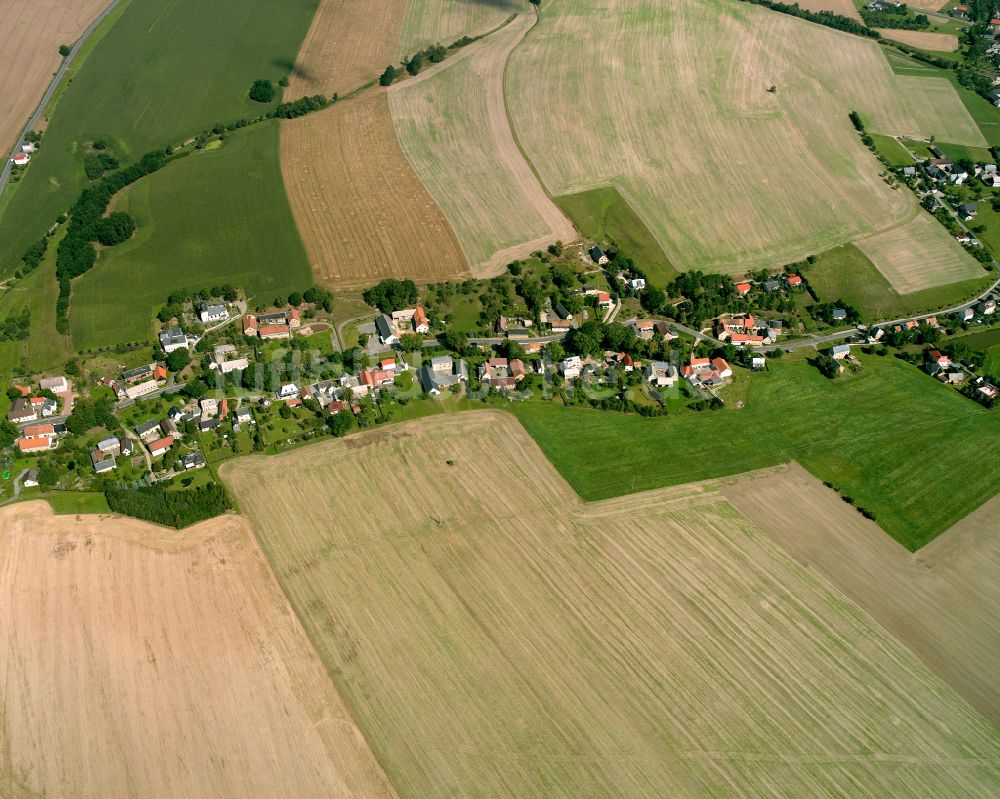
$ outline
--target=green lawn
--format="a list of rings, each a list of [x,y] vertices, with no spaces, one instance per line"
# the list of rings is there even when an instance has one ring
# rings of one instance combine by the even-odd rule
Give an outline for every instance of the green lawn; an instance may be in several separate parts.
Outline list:
[[[893,137],[875,133],[869,133],[874,142],[878,151],[889,163],[893,167],[913,165],[914,161],[907,150]]]
[[[61,95],[45,134],[45,140],[0,218],[0,272],[10,271],[31,241],[37,240],[60,212],[69,208],[85,182],[81,144],[99,137],[108,141],[123,164],[151,149],[177,144],[220,121],[257,115],[267,108],[248,99],[247,91],[255,78],[277,79],[288,73],[317,6],[317,0],[288,0],[279,4],[265,0],[217,0],[207,3],[196,0],[133,0],[111,24]]]
[[[864,373],[831,383],[802,359],[772,362],[769,371],[754,375],[745,408],[649,419],[637,416],[560,407],[556,403],[531,402],[515,404],[512,409],[557,468],[584,499],[591,500],[733,474],[794,460],[877,514],[878,523],[911,551],[918,549],[1000,491],[1000,470],[991,467],[996,441],[1000,440],[1000,413],[988,411],[907,364],[890,358],[863,355]]]
[[[821,301],[833,301],[839,298],[858,309],[865,322],[894,319],[956,305],[977,295],[996,278],[984,271],[983,277],[903,295],[896,292],[871,261],[854,244],[846,244],[827,251],[818,256],[815,263],[807,267],[804,274]]]
[[[623,249],[642,268],[653,283],[662,287],[674,279],[678,273],[663,252],[659,244],[647,227],[615,187],[604,187],[554,198],[555,203],[563,210],[583,236],[600,242],[610,240]]]
[[[58,515],[89,514],[105,514],[111,512],[104,494],[100,492],[84,491],[52,491],[52,492],[36,494],[27,494],[24,498],[33,500],[42,499],[48,501],[54,513]]]
[[[311,285],[311,269],[285,195],[278,158],[278,122],[266,122],[230,135],[221,148],[199,152],[178,160],[125,190],[117,207],[132,214],[139,228],[131,241],[103,251],[94,269],[73,282],[70,317],[73,346],[82,350],[146,339],[152,335],[152,316],[170,291],[181,288],[200,289],[227,282],[244,288],[253,303]]]
[[[977,206],[977,214],[975,220],[969,223],[970,227],[977,227],[984,224],[986,230],[973,233],[995,254],[1000,256],[1000,212],[994,211],[989,202],[979,202]]]
[[[949,340],[949,343],[961,342],[967,344],[972,351],[989,350],[1000,346],[1000,327],[996,327],[967,335],[953,338]]]
[[[996,377],[1000,377],[1000,343],[991,347],[986,351],[987,357],[984,366],[984,371],[989,375]]]

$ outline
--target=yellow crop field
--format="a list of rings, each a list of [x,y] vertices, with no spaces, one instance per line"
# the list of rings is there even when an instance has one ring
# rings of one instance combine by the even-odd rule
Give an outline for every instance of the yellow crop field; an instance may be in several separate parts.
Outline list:
[[[510,15],[525,10],[525,0],[420,0],[408,0],[396,53],[397,57],[401,58],[429,45],[441,44],[446,46],[465,35],[471,36],[483,33],[499,25]]]
[[[895,76],[876,43],[736,0],[561,0],[543,9],[539,24],[513,53],[507,70],[506,96],[515,132],[548,192],[558,196],[612,183],[649,227],[675,267],[742,273],[753,268],[785,263],[903,222],[913,213],[914,200],[907,192],[891,190],[880,177],[881,166],[860,143],[847,118],[850,110],[860,111],[874,132],[914,135],[983,146],[984,138],[950,83],[944,80]]]
[[[581,503],[512,416],[483,411],[430,418],[270,457],[234,460],[222,467],[287,595],[400,796],[634,797],[789,796],[992,797],[1000,787],[1000,733],[909,651],[823,578],[797,563],[710,485],[685,486],[588,504]]]
[[[897,292],[904,294],[959,281],[973,279],[985,275],[983,269],[946,230],[937,220],[921,210],[906,224],[856,241],[856,246],[869,258]]]
[[[504,98],[504,69],[508,56],[533,23],[533,15],[521,14],[499,32],[464,49],[441,64],[389,89],[390,108],[400,144],[415,170],[452,225],[475,276],[496,274],[506,263],[558,239],[572,241],[576,236],[571,224],[544,191],[516,144],[507,116]]]
[[[178,532],[135,520],[106,516],[55,517],[45,502],[32,502],[0,510],[0,797],[16,799],[46,796],[103,799],[110,797],[320,797],[390,799],[396,796],[290,609],[245,520],[229,515]]]
[[[1000,688],[994,678],[995,664],[1000,662],[1000,574],[1000,496],[992,499],[916,553],[911,553],[796,463],[763,472],[756,472],[726,483],[720,488],[727,498],[797,560],[828,580],[915,653],[989,719],[1000,725]]]

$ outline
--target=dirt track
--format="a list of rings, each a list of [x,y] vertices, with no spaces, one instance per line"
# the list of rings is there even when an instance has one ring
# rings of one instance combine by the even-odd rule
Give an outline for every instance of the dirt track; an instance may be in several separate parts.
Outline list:
[[[918,552],[911,554],[799,466],[794,464],[732,481],[720,489],[732,502],[807,569],[829,580],[920,657],[981,712],[1000,726],[1000,688],[995,677],[1000,651],[1000,497],[995,498]]]
[[[32,502],[0,510],[0,790],[1,797],[143,797],[373,797],[391,799],[395,794],[330,682],[243,519],[229,515],[177,532],[129,519],[96,516],[54,517],[45,502]]]
[[[386,277],[408,277],[423,283],[467,276],[466,261],[451,226],[415,174],[397,142],[384,92],[378,91],[334,106],[328,110],[283,124],[281,140],[282,169],[289,200],[317,280],[335,289],[366,287]]]
[[[0,95],[0,150],[5,158],[15,143],[15,138],[31,116],[61,62],[57,48],[62,44],[71,45],[108,4],[108,0],[0,0],[0,16],[3,32],[0,36],[0,75],[4,76]]]

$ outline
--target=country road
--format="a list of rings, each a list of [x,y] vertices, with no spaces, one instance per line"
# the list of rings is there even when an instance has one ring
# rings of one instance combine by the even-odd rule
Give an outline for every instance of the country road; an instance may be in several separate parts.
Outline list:
[[[45,109],[78,53],[85,42],[97,27],[119,4],[122,0],[113,0],[85,30],[73,46],[70,52],[64,59],[54,76],[33,115],[27,123],[15,145],[6,158],[0,177],[0,193],[2,193],[10,177],[12,166],[11,158],[17,151],[27,134],[35,128]]]

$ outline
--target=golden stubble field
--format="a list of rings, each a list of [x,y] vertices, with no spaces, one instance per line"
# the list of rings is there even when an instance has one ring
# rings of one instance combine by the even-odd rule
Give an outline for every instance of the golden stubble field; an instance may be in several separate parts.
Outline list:
[[[6,158],[21,130],[37,106],[62,60],[57,48],[63,44],[72,45],[88,26],[108,4],[108,0],[0,0],[0,17],[2,28],[0,35],[0,75],[4,76],[0,95],[0,156]]]
[[[720,491],[737,507],[805,567],[827,579],[925,661],[984,715],[1000,725],[1000,689],[995,678],[1000,654],[1000,496],[995,497],[915,554],[906,550],[796,463],[725,482]]]
[[[56,517],[42,501],[0,510],[0,796],[17,799],[46,796],[71,797],[347,797],[390,799],[396,795],[341,700],[276,582],[244,518],[226,516],[177,532],[134,520],[108,516]]]
[[[506,100],[518,138],[549,193],[561,196],[610,183],[616,186],[646,223],[676,268],[740,273],[791,261],[904,222],[913,212],[915,200],[904,191],[892,191],[879,176],[882,167],[861,144],[847,117],[857,109],[873,131],[984,146],[984,138],[950,83],[945,80],[894,75],[877,43],[752,5],[728,0],[601,0],[561,0],[544,11],[539,24],[513,53],[506,74]]]
[[[1000,733],[909,651],[825,579],[797,563],[710,485],[685,486],[590,504],[582,504],[515,420],[500,412],[482,411],[427,419],[265,458],[241,459],[222,468],[279,579],[380,761],[402,796],[627,797],[631,796],[993,797],[1000,786]]]
[[[317,281],[336,289],[364,288],[386,277],[411,278],[423,283],[467,276],[467,263],[450,224],[415,174],[396,140],[385,92],[377,91],[337,104],[327,110],[282,124],[281,163],[287,194]]]

